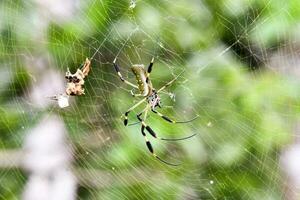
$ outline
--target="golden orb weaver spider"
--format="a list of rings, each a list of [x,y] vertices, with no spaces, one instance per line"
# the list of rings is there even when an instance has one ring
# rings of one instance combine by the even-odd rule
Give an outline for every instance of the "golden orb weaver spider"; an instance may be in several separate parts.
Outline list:
[[[138,119],[142,125],[141,128],[141,132],[145,140],[148,149],[152,155],[160,161],[169,165],[176,166],[180,164],[176,164],[170,163],[162,159],[156,155],[152,145],[148,139],[145,130],[146,129],[150,135],[157,139],[168,141],[173,141],[184,140],[192,137],[196,135],[196,134],[191,135],[183,138],[162,138],[157,136],[157,135],[149,125],[147,125],[145,121],[149,110],[158,115],[167,122],[175,124],[176,123],[187,123],[192,121],[199,117],[197,116],[192,119],[185,121],[177,121],[173,120],[154,109],[157,107],[161,108],[161,103],[160,98],[158,94],[171,85],[180,75],[180,74],[156,91],[152,84],[150,79],[150,75],[152,71],[154,61],[153,57],[146,71],[144,65],[140,64],[132,65],[131,69],[136,78],[137,85],[134,84],[124,79],[120,71],[120,67],[116,62],[116,57],[113,62],[114,68],[122,82],[129,85],[134,88],[139,90],[140,94],[134,94],[132,90],[131,91],[132,96],[137,97],[144,97],[140,101],[131,107],[125,112],[124,117],[124,125],[127,126],[128,122],[128,116],[130,112],[140,105],[145,102],[147,103],[146,107],[139,113],[136,115]],[[142,120],[141,116],[144,112],[144,117]]]

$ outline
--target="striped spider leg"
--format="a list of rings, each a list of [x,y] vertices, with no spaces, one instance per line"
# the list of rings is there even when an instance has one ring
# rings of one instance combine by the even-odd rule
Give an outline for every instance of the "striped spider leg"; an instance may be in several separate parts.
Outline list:
[[[151,105],[149,104],[147,104],[146,108],[141,112],[137,115],[138,120],[140,121],[142,125],[141,128],[141,132],[143,136],[146,143],[146,145],[149,151],[155,158],[164,163],[173,166],[177,166],[181,164],[176,164],[168,162],[160,158],[155,152],[153,147],[151,143],[147,137],[145,130],[146,129],[150,134],[153,138],[168,141],[175,141],[184,140],[192,137],[196,135],[197,134],[193,134],[189,136],[181,138],[164,138],[160,137],[155,133],[151,127],[147,125],[145,121],[149,110],[151,109]],[[144,117],[142,120],[141,116],[144,112]],[[187,122],[194,120],[193,118],[192,120],[186,121]],[[185,123],[185,122],[181,122],[181,123]]]
[[[116,57],[113,62],[114,67],[116,72],[117,72],[117,74],[122,82],[124,82],[124,83],[129,85],[133,87],[138,89],[138,86],[124,79],[120,71],[120,67],[119,66],[116,62]]]

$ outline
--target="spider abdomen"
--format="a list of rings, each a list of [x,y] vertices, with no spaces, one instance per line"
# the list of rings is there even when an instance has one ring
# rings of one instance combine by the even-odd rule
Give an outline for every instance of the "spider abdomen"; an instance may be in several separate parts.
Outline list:
[[[148,96],[150,94],[152,87],[151,89],[151,84],[149,79],[147,83],[147,72],[145,70],[143,65],[133,65],[131,68],[131,69],[134,74],[135,75],[138,87],[139,90],[141,95],[146,96]]]

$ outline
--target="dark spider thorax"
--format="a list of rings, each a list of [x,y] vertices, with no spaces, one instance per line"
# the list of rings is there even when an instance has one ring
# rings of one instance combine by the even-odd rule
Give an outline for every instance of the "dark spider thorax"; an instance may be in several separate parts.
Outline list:
[[[151,94],[147,97],[147,102],[150,104],[151,108],[152,109],[153,109],[158,106],[159,107],[161,107],[160,97],[159,96],[155,90],[153,89]]]

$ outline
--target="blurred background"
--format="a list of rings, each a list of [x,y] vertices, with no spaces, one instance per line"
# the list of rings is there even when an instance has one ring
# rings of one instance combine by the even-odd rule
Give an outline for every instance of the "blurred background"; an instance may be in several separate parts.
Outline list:
[[[103,0],[38,0],[16,1],[2,0],[0,7],[0,199],[50,200],[97,199],[280,199],[300,200],[300,89],[300,54],[300,0],[262,0],[123,0],[119,1]],[[116,57],[124,77],[134,83],[135,79],[130,69],[131,64],[149,64],[153,56],[155,61],[151,78],[155,88],[159,88],[184,70],[176,82],[161,95],[163,107],[160,111],[171,118],[184,121],[198,115],[198,120],[185,124],[170,124],[150,112],[146,122],[162,137],[177,138],[197,133],[196,137],[183,141],[175,142],[159,141],[149,137],[158,155],[169,162],[182,163],[179,167],[171,167],[160,162],[149,154],[135,116],[145,105],[138,107],[129,115],[129,123],[136,123],[125,128],[121,116],[126,110],[140,100],[129,95],[131,88],[121,82],[113,68],[112,62]],[[65,92],[64,75],[68,67],[73,73],[84,64],[86,56],[92,60],[92,70],[86,79],[84,96],[70,98],[70,107],[62,108],[48,97]]]

